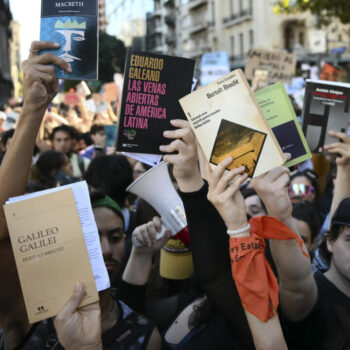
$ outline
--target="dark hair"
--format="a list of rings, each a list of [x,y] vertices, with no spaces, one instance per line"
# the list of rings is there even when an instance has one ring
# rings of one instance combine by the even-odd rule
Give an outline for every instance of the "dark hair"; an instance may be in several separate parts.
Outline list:
[[[315,207],[311,202],[307,201],[298,201],[300,202],[293,203],[293,208],[292,215],[295,219],[300,220],[307,223],[310,229],[311,233],[311,242],[315,241],[314,240],[317,236],[319,232],[322,225],[322,223],[317,211]]]
[[[60,170],[65,163],[65,156],[63,152],[53,150],[49,150],[40,154],[39,158],[36,163],[32,168],[31,176],[33,180],[42,184],[48,188],[55,187],[57,182],[53,174],[54,170]]]
[[[53,140],[57,132],[63,132],[69,135],[70,138],[76,138],[76,133],[74,128],[70,126],[65,125],[62,125],[55,127],[50,135],[50,140]]]
[[[91,162],[86,172],[84,177],[88,184],[96,190],[100,191],[107,195],[117,202],[122,209],[125,205],[126,189],[133,181],[133,172],[131,167],[125,156],[119,155],[101,155],[101,156],[94,158]]]
[[[97,133],[102,131],[105,132],[105,130],[104,125],[100,124],[94,124],[91,126],[90,133],[92,135],[93,135]]]
[[[91,138],[90,133],[86,132],[88,133],[81,133],[79,134],[80,140],[84,140],[86,145],[89,146],[93,144],[93,142]]]
[[[252,196],[258,196],[261,203],[262,207],[265,211],[267,214],[267,210],[264,203],[261,199],[257,193],[253,188],[249,188],[245,187],[245,188],[241,190],[242,195],[244,199],[246,199]]]
[[[332,225],[329,231],[326,232],[323,236],[318,248],[321,256],[327,263],[329,265],[330,265],[332,254],[328,249],[327,246],[327,241],[333,241],[333,242],[337,240],[344,226],[342,226]]]
[[[15,132],[15,129],[11,129],[7,131],[6,130],[3,134],[2,132],[1,138],[1,142],[4,148],[6,146],[8,139],[12,138]]]
[[[320,193],[318,181],[318,177],[317,173],[310,169],[307,169],[303,171],[297,171],[291,175],[290,180],[290,182],[297,177],[306,177],[310,182],[313,187],[314,187],[315,191],[315,200],[319,205],[320,203]]]

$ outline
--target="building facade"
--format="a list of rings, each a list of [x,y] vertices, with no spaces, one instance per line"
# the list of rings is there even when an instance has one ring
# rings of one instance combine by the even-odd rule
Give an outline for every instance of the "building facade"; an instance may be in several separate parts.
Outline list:
[[[154,0],[156,10],[148,15],[147,30],[147,39],[151,44],[147,45],[147,50],[168,54],[173,54],[196,59],[198,64],[204,53],[215,51],[226,51],[230,59],[231,68],[244,67],[248,53],[251,48],[258,48],[295,53],[298,57],[299,62],[317,63],[319,56],[312,53],[310,45],[310,35],[317,27],[317,19],[310,12],[286,15],[275,15],[273,1],[267,0]],[[325,59],[330,60],[340,58],[332,54],[332,49],[345,46],[346,51],[340,59],[348,59],[350,34],[349,26],[343,25],[336,20],[327,27],[322,29],[326,38],[327,46],[327,52],[322,53]],[[167,6],[171,3],[171,7]]]
[[[10,64],[11,74],[13,86],[13,96],[16,102],[20,101],[23,95],[22,86],[23,77],[22,70],[21,48],[20,37],[20,24],[16,21],[11,21],[10,26],[12,37],[10,41],[10,50],[9,48],[10,56]]]

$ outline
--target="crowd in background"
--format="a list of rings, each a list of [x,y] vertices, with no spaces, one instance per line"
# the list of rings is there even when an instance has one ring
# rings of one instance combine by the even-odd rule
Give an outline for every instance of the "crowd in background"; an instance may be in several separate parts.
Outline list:
[[[113,287],[106,298],[102,297],[100,305],[92,305],[83,312],[76,311],[83,294],[84,286],[78,285],[72,299],[54,322],[45,321],[33,326],[28,326],[23,310],[22,300],[7,234],[6,222],[1,218],[0,249],[2,290],[0,294],[0,323],[3,333],[0,349],[100,349],[210,349],[350,349],[350,136],[343,133],[334,133],[334,143],[326,146],[327,155],[314,154],[312,159],[291,169],[283,167],[274,169],[260,178],[249,181],[241,168],[224,174],[224,169],[233,159],[226,159],[213,171],[201,160],[195,138],[187,122],[178,119],[171,123],[178,129],[168,132],[169,145],[164,145],[164,160],[169,162],[169,174],[184,203],[188,225],[189,237],[180,237],[180,245],[167,233],[158,241],[154,238],[161,226],[157,213],[150,204],[126,191],[127,186],[151,167],[116,152],[115,148],[106,146],[105,125],[118,125],[118,106],[81,94],[76,105],[54,104],[51,97],[55,90],[41,79],[40,83],[47,91],[40,103],[32,97],[39,93],[34,76],[46,66],[35,54],[23,65],[26,73],[24,104],[20,106],[3,106],[0,112],[1,149],[0,181],[1,205],[11,196],[38,191],[83,180],[88,183],[105,261]],[[264,303],[262,294],[268,293],[266,284],[261,290],[248,287],[242,293],[243,283],[254,283],[261,278],[252,267],[249,281],[234,269],[233,240],[250,236],[248,231],[239,232],[251,219],[268,215],[278,219],[283,230],[297,232],[305,244],[301,249],[296,238],[285,241],[281,238],[262,240],[267,261],[278,280],[280,301],[276,309],[270,294],[268,306],[273,311],[263,322],[250,307],[251,299],[258,310]],[[174,260],[167,258],[165,246],[181,253]],[[78,315],[90,318],[90,323],[79,322]],[[110,233],[108,223],[120,228]],[[142,243],[141,247],[135,247],[135,238]],[[227,229],[238,236],[227,236]],[[94,341],[102,336],[102,343]],[[248,294],[255,290],[254,298]]]

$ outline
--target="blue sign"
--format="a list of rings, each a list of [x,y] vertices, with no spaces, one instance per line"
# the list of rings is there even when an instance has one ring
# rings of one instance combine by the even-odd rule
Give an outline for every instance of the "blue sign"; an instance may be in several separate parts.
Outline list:
[[[331,53],[335,54],[339,53],[343,53],[347,51],[347,47],[343,46],[343,47],[336,48],[331,50]]]

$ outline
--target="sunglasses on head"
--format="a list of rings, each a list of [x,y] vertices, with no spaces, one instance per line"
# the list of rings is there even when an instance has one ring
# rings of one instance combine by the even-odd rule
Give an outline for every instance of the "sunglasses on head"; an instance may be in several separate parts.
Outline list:
[[[315,190],[315,189],[312,185],[298,184],[293,184],[288,187],[288,191],[289,195],[291,198],[298,197],[310,197],[314,194]]]

